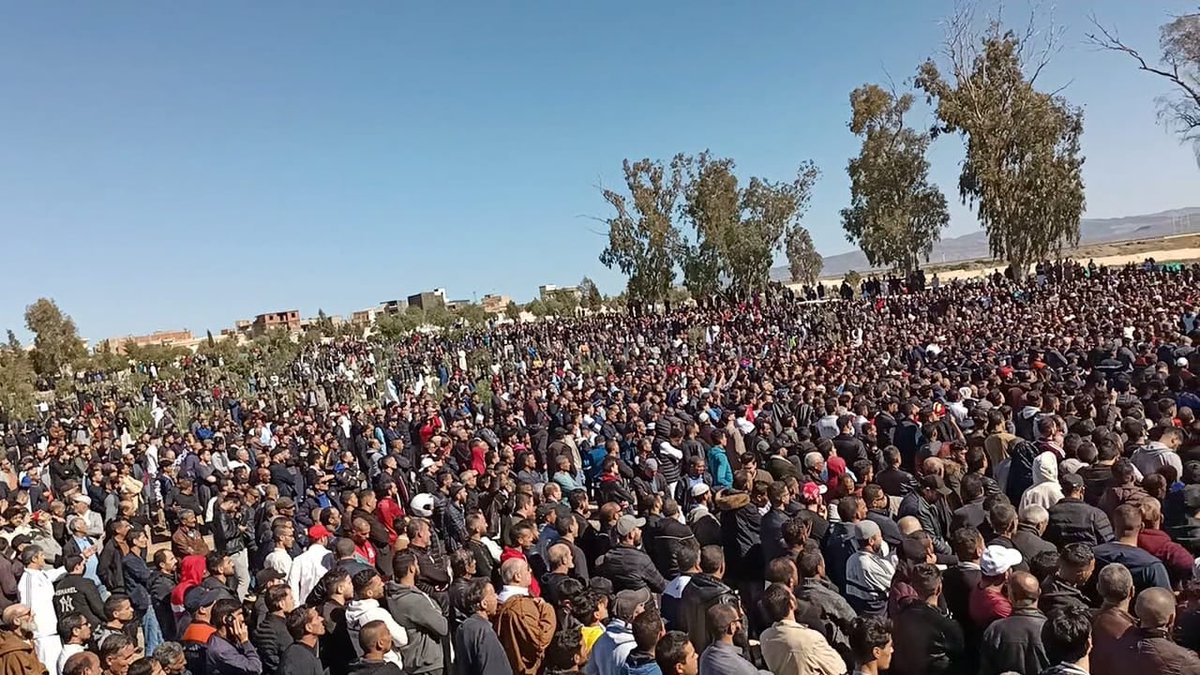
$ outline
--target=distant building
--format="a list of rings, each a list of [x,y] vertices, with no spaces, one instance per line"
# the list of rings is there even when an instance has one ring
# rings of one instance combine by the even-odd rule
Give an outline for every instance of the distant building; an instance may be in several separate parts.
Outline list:
[[[485,312],[496,314],[501,314],[505,312],[509,303],[511,302],[511,298],[507,295],[495,294],[487,294],[482,297],[480,303]]]
[[[277,329],[283,329],[289,332],[296,332],[301,330],[301,322],[299,310],[286,310],[286,311],[266,313],[256,316],[251,326],[251,332],[258,335]]]
[[[425,291],[412,295],[407,298],[407,305],[425,310],[431,309],[437,307],[446,307],[446,296],[444,288],[436,288],[430,291]]]
[[[350,322],[353,326],[369,326],[373,325],[379,316],[384,313],[384,306],[379,306],[352,312]]]
[[[539,286],[539,297],[543,302],[553,297],[565,294],[571,294],[578,300],[581,296],[580,289],[576,286],[562,287],[551,284]]]
[[[409,305],[409,301],[406,299],[396,299],[383,302],[378,306],[378,310],[384,313],[393,314],[402,313],[406,311]]]
[[[124,354],[127,345],[132,344],[139,347],[150,345],[188,346],[194,338],[190,330],[177,330],[175,331],[157,331],[150,334],[137,336],[131,335],[107,338],[98,344],[107,343],[110,349],[115,353]]]

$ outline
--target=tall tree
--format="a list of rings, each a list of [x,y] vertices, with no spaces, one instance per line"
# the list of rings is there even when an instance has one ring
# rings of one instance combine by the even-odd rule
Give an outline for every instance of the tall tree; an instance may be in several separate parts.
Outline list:
[[[27,329],[35,335],[32,354],[33,367],[39,375],[56,376],[62,373],[63,368],[72,362],[86,355],[86,350],[80,338],[75,324],[71,317],[63,313],[52,299],[41,298],[26,308],[25,319]]]
[[[1200,7],[1196,12],[1177,16],[1160,27],[1159,44],[1161,55],[1158,66],[1151,65],[1139,51],[1124,43],[1115,29],[1106,28],[1093,18],[1097,32],[1088,34],[1089,41],[1098,47],[1128,55],[1138,66],[1139,70],[1150,73],[1164,79],[1173,86],[1173,92],[1158,99],[1160,119],[1180,135],[1181,140],[1192,143],[1198,160],[1200,162]]]
[[[610,269],[618,269],[628,277],[627,287],[629,295],[642,301],[656,302],[664,300],[675,279],[675,261],[680,249],[680,235],[673,218],[680,189],[679,173],[671,166],[647,158],[636,162],[624,161],[623,170],[628,195],[609,189],[602,189],[602,195],[616,213],[605,220],[609,227],[608,245],[600,256],[600,262]]]
[[[580,282],[578,287],[580,298],[580,305],[591,312],[600,309],[603,301],[603,298],[598,288],[593,280],[586,276]]]
[[[849,161],[847,171],[851,180],[851,204],[841,211],[842,224],[848,241],[860,247],[872,266],[888,266],[907,273],[916,269],[922,259],[927,260],[942,230],[949,222],[946,200],[941,191],[928,181],[929,164],[925,156],[931,138],[904,125],[904,115],[912,108],[912,94],[897,96],[873,83],[854,89],[850,95],[851,115],[850,130],[862,138],[860,154]]]
[[[774,257],[784,246],[785,236],[797,226],[807,207],[818,172],[811,162],[802,163],[794,179],[782,183],[752,176],[742,187],[735,173],[735,164],[732,159],[714,157],[706,151],[697,156],[677,161],[685,176],[681,216],[692,225],[696,239],[688,247],[684,265],[686,286],[693,297],[703,297],[717,290],[724,276],[733,290],[743,293],[759,291],[767,286]]]
[[[22,347],[11,330],[8,333],[8,343],[0,345],[0,409],[11,418],[24,418],[30,411],[35,401],[35,375],[29,354]]]
[[[788,232],[785,248],[791,279],[796,282],[808,285],[816,283],[823,267],[823,258],[816,250],[810,234],[807,229],[797,225]]]
[[[964,203],[974,206],[988,237],[991,255],[1009,261],[1022,276],[1029,264],[1060,250],[1063,245],[1078,243],[1080,218],[1085,206],[1080,139],[1083,128],[1082,111],[1057,95],[1039,91],[1034,85],[1051,52],[1051,43],[1034,52],[1035,21],[1021,37],[994,21],[981,35],[972,29],[970,15],[960,14],[952,21],[943,51],[943,60],[949,69],[948,80],[935,60],[927,60],[918,70],[915,83],[935,106],[940,125],[935,132],[962,134],[967,150],[959,180],[959,192]]]

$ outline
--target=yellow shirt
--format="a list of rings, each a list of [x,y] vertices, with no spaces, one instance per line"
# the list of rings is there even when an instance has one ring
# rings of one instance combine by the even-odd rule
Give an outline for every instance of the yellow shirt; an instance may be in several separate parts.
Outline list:
[[[585,626],[581,628],[581,633],[585,649],[585,655],[590,656],[593,645],[604,632],[604,628],[602,624],[597,626]]]

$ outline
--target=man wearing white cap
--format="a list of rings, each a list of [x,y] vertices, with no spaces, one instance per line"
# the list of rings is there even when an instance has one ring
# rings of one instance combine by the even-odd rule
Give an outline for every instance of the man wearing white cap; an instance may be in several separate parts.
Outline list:
[[[91,501],[90,497],[84,494],[77,494],[72,499],[71,507],[74,517],[83,519],[86,525],[86,535],[98,541],[102,540],[104,532],[104,523],[101,514],[91,509]]]
[[[1006,618],[1012,614],[1013,607],[1009,599],[1004,593],[1004,589],[1013,568],[1021,564],[1023,558],[1018,550],[996,545],[987,546],[980,561],[981,579],[979,584],[971,593],[968,604],[971,621],[979,629],[985,628],[996,620]]]

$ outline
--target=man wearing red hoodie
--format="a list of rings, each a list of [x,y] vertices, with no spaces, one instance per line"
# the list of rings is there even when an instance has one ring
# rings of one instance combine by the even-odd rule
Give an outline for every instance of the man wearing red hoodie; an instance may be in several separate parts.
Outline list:
[[[519,559],[529,563],[525,552],[533,547],[536,537],[536,526],[530,520],[523,520],[513,526],[510,532],[511,545],[507,545],[503,548],[500,560],[501,564],[510,559]],[[536,573],[531,576],[529,590],[532,597],[540,597],[540,587],[537,580]]]
[[[1150,497],[1141,507],[1144,528],[1138,535],[1138,547],[1146,551],[1160,560],[1164,565],[1173,584],[1177,584],[1191,578],[1195,561],[1193,556],[1181,545],[1171,540],[1170,536],[1161,529],[1163,517],[1159,500]]]

